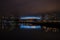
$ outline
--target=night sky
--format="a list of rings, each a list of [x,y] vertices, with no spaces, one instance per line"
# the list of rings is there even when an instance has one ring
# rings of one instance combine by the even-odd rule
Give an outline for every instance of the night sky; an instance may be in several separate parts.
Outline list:
[[[58,0],[1,0],[0,5],[1,3],[0,8],[1,10],[0,15],[4,15],[8,16],[11,15],[15,15],[16,17],[16,15],[20,16],[29,15],[38,15],[42,13],[52,12],[59,11],[60,9],[60,2],[59,4],[60,1]]]

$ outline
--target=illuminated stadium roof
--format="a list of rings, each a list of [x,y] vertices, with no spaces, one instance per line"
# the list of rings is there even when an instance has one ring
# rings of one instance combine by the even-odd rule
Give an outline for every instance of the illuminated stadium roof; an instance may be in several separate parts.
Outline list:
[[[33,16],[29,17],[22,17],[19,19],[41,19],[41,17],[36,17]]]

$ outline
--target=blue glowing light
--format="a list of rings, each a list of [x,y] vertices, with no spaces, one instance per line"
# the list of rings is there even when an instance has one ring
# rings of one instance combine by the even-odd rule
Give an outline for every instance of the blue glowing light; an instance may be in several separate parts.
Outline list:
[[[19,19],[41,19],[41,17],[36,17],[30,16],[32,17],[22,17]]]
[[[41,15],[40,17],[32,16],[29,16],[25,17],[21,17],[20,19],[24,22],[25,21],[26,22],[36,22],[41,20],[42,19]],[[40,29],[42,27],[39,25],[29,25],[29,23],[28,24],[27,26],[25,22],[25,24],[23,23],[21,24],[20,25],[21,30],[22,28],[25,29]],[[31,21],[27,19],[29,19],[34,19]],[[36,19],[36,20],[35,21],[35,19]],[[33,23],[31,23],[31,24],[32,24]]]
[[[20,28],[24,28],[31,29],[37,29],[42,27],[40,25],[36,26],[30,26],[21,24]]]

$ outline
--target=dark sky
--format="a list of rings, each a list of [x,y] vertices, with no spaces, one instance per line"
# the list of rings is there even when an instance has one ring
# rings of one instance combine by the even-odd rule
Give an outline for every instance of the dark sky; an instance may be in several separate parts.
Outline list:
[[[36,15],[38,13],[39,14],[49,12],[56,11],[60,10],[60,2],[59,4],[60,1],[58,0],[1,0],[0,5],[1,3],[0,7],[1,9],[1,13],[0,11],[1,15]]]

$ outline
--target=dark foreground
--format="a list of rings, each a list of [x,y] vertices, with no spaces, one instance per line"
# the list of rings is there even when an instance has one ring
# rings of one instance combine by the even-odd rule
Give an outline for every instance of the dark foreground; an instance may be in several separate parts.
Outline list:
[[[5,40],[6,39],[7,39],[10,40],[8,39],[13,40],[56,40],[60,39],[60,33],[48,32],[47,33],[45,32],[31,31],[21,31],[19,32],[3,32],[0,34],[0,38]]]

